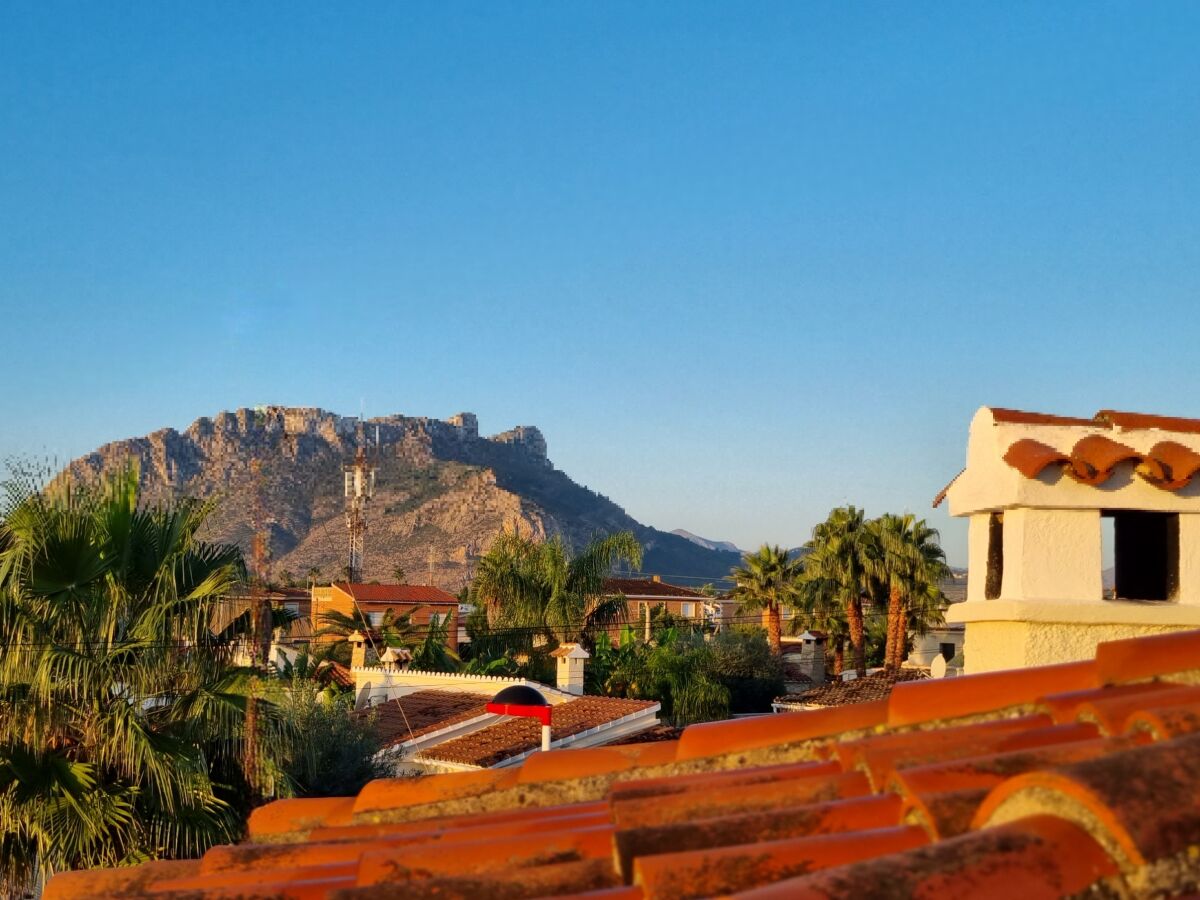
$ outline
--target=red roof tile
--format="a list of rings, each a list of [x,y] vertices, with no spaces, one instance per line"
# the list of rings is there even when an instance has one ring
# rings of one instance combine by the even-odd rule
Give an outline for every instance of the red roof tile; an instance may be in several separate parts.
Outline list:
[[[917,681],[928,677],[927,673],[917,669],[901,669],[894,671],[881,671],[847,681],[839,680],[812,689],[779,697],[775,702],[780,705],[806,707],[828,707],[879,700],[888,697],[896,684],[911,681]]]
[[[433,604],[458,604],[457,597],[437,587],[425,585],[395,584],[377,584],[336,582],[332,585],[360,602],[387,602]]]
[[[1133,896],[1184,894],[1200,884],[1200,686],[1200,632],[1102,644],[1094,662],[901,684],[885,699],[855,705],[687,727],[678,741],[538,754],[507,768],[371,782],[357,797],[279,801],[254,812],[247,844],[211,848],[199,863],[162,863],[56,876],[46,891],[47,900],[96,895],[189,898],[281,896],[347,900],[370,897],[591,896],[613,900],[724,895],[755,897],[876,897],[882,885],[894,896],[1032,898],[1097,892]]]
[[[385,747],[403,743],[444,728],[486,715],[487,697],[477,693],[433,690],[421,690],[388,701],[371,708],[355,711],[354,716],[372,720],[377,734]]]
[[[1142,453],[1101,433],[1082,436],[1068,451],[1033,438],[1023,438],[1010,444],[1003,454],[1003,459],[1027,478],[1036,478],[1050,465],[1060,465],[1071,478],[1084,484],[1099,486],[1111,477],[1117,465],[1126,462],[1134,462],[1136,474],[1157,487],[1174,491],[1186,486],[1200,470],[1200,454],[1179,442],[1168,440],[1158,442],[1148,453]],[[1154,428],[1181,433],[1200,433],[1200,420],[1184,419],[1124,413],[1100,412],[1093,421],[1065,419],[1034,414],[1020,414],[1016,417],[997,417],[997,421],[1045,425],[1085,425],[1095,428],[1119,428],[1126,430]]]
[[[492,766],[508,758],[537,749],[541,744],[541,724],[529,718],[510,718],[482,729],[422,751],[421,759],[485,767]],[[603,697],[583,697],[552,707],[551,740],[555,741],[614,722],[627,716],[655,708],[658,704],[652,701],[631,700]]]
[[[690,599],[703,601],[711,598],[694,590],[669,583],[645,578],[609,578],[604,581],[603,589],[606,593],[621,594],[627,597],[669,599]]]

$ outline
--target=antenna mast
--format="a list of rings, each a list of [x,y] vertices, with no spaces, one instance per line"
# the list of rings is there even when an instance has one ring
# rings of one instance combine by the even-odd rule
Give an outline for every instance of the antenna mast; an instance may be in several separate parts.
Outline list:
[[[366,530],[366,508],[373,496],[376,465],[375,459],[369,460],[364,445],[361,419],[358,431],[359,443],[353,463],[343,465],[344,479],[344,493],[346,500],[346,519],[349,535],[349,581],[353,583],[362,581],[364,542]]]

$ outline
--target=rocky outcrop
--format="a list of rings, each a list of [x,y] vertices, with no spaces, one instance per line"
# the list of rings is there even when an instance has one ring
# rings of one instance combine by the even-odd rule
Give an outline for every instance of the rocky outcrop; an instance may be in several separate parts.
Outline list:
[[[361,421],[316,408],[270,406],[201,417],[181,432],[167,427],[144,437],[111,443],[69,464],[66,475],[75,481],[90,481],[136,460],[146,496],[151,500],[185,496],[214,499],[209,537],[248,546],[256,526],[269,530],[274,575],[302,580],[314,566],[327,578],[338,576],[347,556],[342,467],[364,446],[377,467],[375,496],[368,509],[364,577],[388,581],[398,565],[414,580],[426,581],[432,568],[434,582],[454,591],[470,577],[473,564],[502,528],[516,529],[541,537],[559,534],[578,547],[598,533],[631,528],[646,547],[646,570],[717,578],[727,573],[737,555],[708,549],[637,523],[612,501],[577,484],[550,463],[545,437],[535,426],[519,426],[491,437],[480,437],[476,416],[463,412],[444,420],[396,415]]]

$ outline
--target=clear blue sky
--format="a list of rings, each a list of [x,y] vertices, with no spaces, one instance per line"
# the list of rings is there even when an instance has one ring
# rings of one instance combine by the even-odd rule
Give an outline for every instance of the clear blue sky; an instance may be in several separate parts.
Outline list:
[[[833,504],[927,513],[931,497],[962,465],[969,416],[984,403],[1084,415],[1108,406],[1200,416],[1196,313],[1200,274],[1200,3],[367,4],[151,3],[65,5],[9,2],[0,27],[0,301],[4,335],[0,454],[73,456],[105,442],[239,406],[276,403],[437,416],[472,409],[488,432],[527,422],[545,430],[554,463],[650,524],[739,542],[799,544]],[[934,512],[954,562],[964,561],[964,526]]]

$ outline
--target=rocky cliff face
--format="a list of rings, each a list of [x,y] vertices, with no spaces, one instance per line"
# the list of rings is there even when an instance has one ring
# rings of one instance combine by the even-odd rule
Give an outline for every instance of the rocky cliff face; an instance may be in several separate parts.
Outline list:
[[[633,529],[646,549],[645,570],[719,578],[738,560],[735,554],[711,550],[637,523],[612,501],[578,485],[549,462],[545,438],[535,426],[521,426],[491,437],[480,437],[476,417],[467,412],[442,420],[394,415],[363,422],[314,408],[265,407],[200,418],[182,432],[167,428],[142,437],[112,443],[71,463],[66,473],[75,480],[90,481],[136,459],[146,495],[154,500],[185,495],[215,500],[209,537],[248,546],[257,520],[269,530],[274,576],[301,579],[315,566],[325,578],[338,577],[347,557],[342,468],[360,446],[368,446],[377,463],[375,496],[368,509],[364,578],[390,581],[395,566],[402,566],[412,581],[427,581],[432,561],[434,583],[455,591],[469,578],[472,566],[503,527],[541,536],[560,534],[579,547],[597,533]]]

